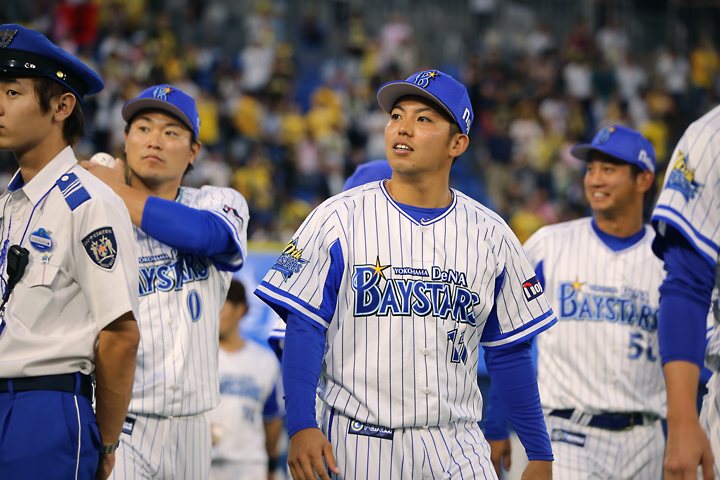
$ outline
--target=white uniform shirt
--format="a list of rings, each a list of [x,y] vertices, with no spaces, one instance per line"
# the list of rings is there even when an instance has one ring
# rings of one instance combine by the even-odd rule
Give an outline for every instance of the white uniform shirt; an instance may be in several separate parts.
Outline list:
[[[538,358],[538,383],[542,405],[546,409],[578,409],[587,413],[614,412],[644,412],[664,417],[666,413],[665,385],[658,351],[657,320],[659,305],[659,287],[665,276],[662,262],[650,250],[655,231],[649,226],[644,226],[645,236],[627,249],[614,251],[600,239],[591,224],[591,217],[545,227],[534,234],[525,244],[527,255],[545,281],[545,292],[558,319],[556,326],[537,338]]]
[[[457,191],[448,211],[431,221],[418,224],[391,199],[381,182],[371,182],[331,198],[313,211],[255,292],[283,316],[290,311],[326,330],[327,344],[318,393],[323,400],[346,415],[360,421],[392,428],[447,424],[456,420],[481,420],[482,401],[477,382],[478,343],[487,349],[513,345],[551,326],[556,320],[535,278],[535,273],[516,237],[498,215]]]
[[[267,418],[263,416],[264,406],[280,379],[280,367],[277,359],[273,352],[251,341],[246,341],[243,348],[235,352],[229,352],[221,348],[219,352],[218,373],[220,384],[221,401],[217,408],[210,412],[211,423],[224,426],[225,435],[219,443],[212,448],[212,459],[246,463],[266,463],[268,459],[265,441],[264,422],[278,417],[279,413]]]
[[[717,300],[717,289],[720,284],[720,269],[717,264],[720,251],[720,171],[717,164],[720,153],[720,144],[718,140],[720,133],[720,106],[715,108],[689,126],[678,143],[668,165],[663,187],[652,215],[652,219],[661,235],[665,232],[665,224],[670,224],[685,236],[716,271],[714,302],[715,329],[709,341],[706,352],[706,362],[709,368],[717,372],[720,367],[720,310]]]
[[[136,319],[138,311],[137,282],[137,259],[129,215],[123,202],[109,187],[78,165],[71,147],[66,147],[28,183],[23,185],[18,171],[7,190],[0,198],[1,246],[9,238],[9,246],[18,244],[29,250],[29,261],[23,276],[11,294],[5,313],[6,327],[0,338],[0,378],[48,375],[80,372],[88,375],[94,371],[94,348],[100,331],[123,314],[132,311]],[[5,281],[7,263],[5,259],[1,272]]]
[[[191,415],[213,409],[219,401],[217,370],[219,315],[227,294],[232,274],[229,270],[238,270],[242,264],[247,252],[247,222],[249,217],[247,203],[239,193],[231,189],[206,186],[200,189],[182,187],[176,201],[196,209],[208,210],[222,219],[231,229],[238,252],[231,256],[222,255],[211,258],[197,257],[183,253],[151,237],[135,225],[134,230],[138,249],[140,269],[140,308],[138,322],[142,334],[129,412],[164,416]],[[182,276],[176,274],[182,269]]]

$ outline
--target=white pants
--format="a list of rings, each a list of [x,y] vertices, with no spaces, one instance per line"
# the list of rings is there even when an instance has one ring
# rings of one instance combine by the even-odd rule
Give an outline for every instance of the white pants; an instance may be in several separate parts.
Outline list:
[[[324,404],[319,414],[321,429],[331,443],[340,474],[331,474],[331,479],[371,479],[386,480],[409,479],[472,479],[497,480],[490,458],[490,448],[476,422],[462,421],[441,426],[395,429],[392,433],[392,438],[380,438],[352,433],[359,428],[351,429],[352,420]],[[360,427],[366,432],[373,429]]]
[[[714,479],[720,479],[720,387],[718,384],[720,378],[716,372],[707,384],[709,392],[705,395],[700,416],[700,423],[707,434],[711,445],[714,457]],[[701,473],[699,469],[699,479]]]
[[[553,480],[621,480],[625,479],[642,480],[658,480],[662,478],[662,466],[664,457],[665,441],[661,421],[657,421],[620,431],[614,431],[579,425],[568,419],[546,415],[546,423],[551,440],[554,458],[553,467]]]
[[[128,414],[120,439],[120,444],[116,452],[116,462],[111,479],[118,480],[141,479],[146,480],[199,479],[208,479],[211,460],[211,438],[209,417],[205,412],[199,415],[168,417]],[[132,423],[132,432],[127,434],[128,426]]]

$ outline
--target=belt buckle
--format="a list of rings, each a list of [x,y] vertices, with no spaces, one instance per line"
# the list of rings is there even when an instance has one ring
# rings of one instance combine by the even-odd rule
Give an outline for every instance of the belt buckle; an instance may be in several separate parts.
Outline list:
[[[632,429],[635,425],[635,415],[636,414],[632,413],[630,415],[630,424],[626,427],[622,430],[624,431],[627,431]]]

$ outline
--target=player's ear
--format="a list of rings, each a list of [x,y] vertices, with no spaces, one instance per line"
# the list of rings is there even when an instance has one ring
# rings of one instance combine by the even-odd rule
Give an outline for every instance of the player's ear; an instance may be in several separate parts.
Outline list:
[[[59,95],[52,99],[51,103],[54,119],[57,122],[61,122],[68,118],[72,113],[78,99],[70,92]]]
[[[190,159],[189,163],[192,165],[198,156],[201,148],[201,142],[196,140],[197,141],[191,141],[190,150],[191,150],[190,155]]]
[[[649,190],[652,186],[655,179],[654,173],[650,171],[642,171],[636,178],[636,184],[639,191],[643,193]]]
[[[466,150],[469,144],[469,138],[466,134],[458,133],[451,138],[450,143],[450,150],[448,154],[452,158],[459,157]]]

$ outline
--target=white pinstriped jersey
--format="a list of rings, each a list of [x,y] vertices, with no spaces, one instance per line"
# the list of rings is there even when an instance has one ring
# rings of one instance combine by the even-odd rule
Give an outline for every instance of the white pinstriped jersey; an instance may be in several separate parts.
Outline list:
[[[141,334],[132,399],[128,411],[134,413],[152,414],[164,416],[191,415],[213,409],[219,403],[219,387],[217,374],[219,314],[224,303],[232,274],[229,270],[238,270],[241,266],[247,253],[247,222],[249,217],[247,203],[239,193],[231,189],[206,186],[199,189],[181,187],[176,201],[193,208],[211,211],[224,221],[231,229],[238,251],[235,255],[205,258],[183,253],[149,236],[139,228],[135,227],[140,267],[140,302],[138,322]]]
[[[658,224],[658,230],[662,235],[665,230],[665,224],[669,224],[683,233],[701,255],[716,268],[715,290],[720,284],[720,271],[717,267],[720,253],[720,170],[716,164],[720,155],[720,106],[715,108],[689,126],[678,143],[669,162],[663,186],[651,219]],[[720,314],[717,300],[714,303],[715,329],[708,343],[706,354],[706,362],[712,370],[717,371],[720,366]],[[718,298],[716,292],[712,298]]]
[[[651,245],[655,235],[651,226],[644,226],[645,235],[636,244],[619,251],[613,251],[598,236],[591,224],[591,217],[544,227],[526,242],[525,247],[528,257],[545,282],[545,292],[558,319],[558,324],[536,340],[538,349],[538,384],[543,407],[549,409],[578,409],[587,413],[614,412],[645,412],[664,417],[666,413],[665,383],[658,352],[657,319],[659,304],[659,287],[665,276],[662,262],[652,252]]]
[[[417,223],[390,198],[382,182],[372,182],[328,199],[308,217],[256,291],[283,316],[289,310],[326,331],[327,344],[318,393],[326,403],[353,419],[391,428],[446,424],[457,420],[481,420],[482,399],[477,384],[478,343],[489,349],[515,344],[551,326],[556,320],[535,278],[535,274],[518,240],[499,216],[457,191],[449,209],[431,222]]]

